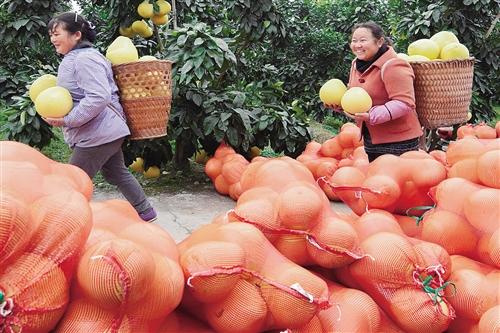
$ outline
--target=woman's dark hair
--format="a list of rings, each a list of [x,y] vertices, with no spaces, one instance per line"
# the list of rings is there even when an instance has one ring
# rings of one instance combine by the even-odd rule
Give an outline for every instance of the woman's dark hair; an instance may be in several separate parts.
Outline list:
[[[361,28],[365,28],[370,30],[372,34],[377,40],[381,38],[384,38],[384,44],[388,46],[393,46],[392,40],[390,38],[386,37],[384,32],[382,28],[376,23],[372,21],[366,21],[368,22],[358,23],[354,25],[351,31],[351,37],[352,35],[356,29]]]
[[[54,17],[48,24],[48,29],[49,33],[53,31],[58,26],[61,24],[63,29],[73,34],[79,31],[82,33],[81,41],[87,41],[93,43],[96,38],[96,34],[95,27],[83,17],[75,12],[65,12]]]

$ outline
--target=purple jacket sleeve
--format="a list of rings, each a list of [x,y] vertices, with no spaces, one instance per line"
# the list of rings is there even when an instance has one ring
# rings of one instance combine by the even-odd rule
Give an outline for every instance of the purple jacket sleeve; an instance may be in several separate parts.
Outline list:
[[[106,72],[106,68],[101,58],[91,54],[85,53],[78,57],[76,63],[78,64],[75,70],[75,74],[78,86],[84,91],[85,97],[81,99],[79,104],[75,106],[69,114],[64,117],[65,126],[70,128],[82,126],[91,120],[104,110],[111,101],[111,89]]]
[[[372,107],[369,112],[370,120],[369,119],[370,125],[375,125],[383,123],[399,118],[412,111],[412,108],[404,102],[397,100],[391,100],[383,105],[377,105]]]

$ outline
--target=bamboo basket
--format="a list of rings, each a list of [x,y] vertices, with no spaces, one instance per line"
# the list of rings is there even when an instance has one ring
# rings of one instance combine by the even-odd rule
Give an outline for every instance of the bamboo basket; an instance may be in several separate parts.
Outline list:
[[[414,84],[416,103],[416,109],[421,125],[427,128],[431,129],[443,126],[448,126],[467,122],[467,115],[472,95],[472,90],[474,63],[474,58],[459,60],[439,60],[419,62],[410,62],[415,74]]]
[[[167,60],[153,60],[151,61],[140,61],[122,64],[113,66],[114,77],[120,92],[120,100],[124,110],[131,133],[129,139],[136,140],[161,137],[167,135],[167,126],[171,109],[172,91],[171,74],[172,62]]]

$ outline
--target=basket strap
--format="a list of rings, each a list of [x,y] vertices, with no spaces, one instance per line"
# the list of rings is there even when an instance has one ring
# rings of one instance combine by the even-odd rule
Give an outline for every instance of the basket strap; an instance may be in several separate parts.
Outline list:
[[[107,106],[121,119],[126,123],[126,120],[118,111],[112,104],[113,103],[109,103]]]
[[[390,59],[383,64],[381,68],[381,73],[380,71],[382,82],[384,79],[384,72],[386,68],[386,64],[387,65],[392,61],[396,59],[397,58],[392,58]]]

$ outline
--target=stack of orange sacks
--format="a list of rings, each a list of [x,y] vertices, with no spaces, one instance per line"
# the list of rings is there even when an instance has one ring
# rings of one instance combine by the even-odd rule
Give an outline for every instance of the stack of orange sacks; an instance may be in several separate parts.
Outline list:
[[[73,284],[71,304],[55,332],[104,332],[108,331],[131,332],[157,332],[162,322],[179,305],[183,292],[184,280],[178,260],[178,252],[174,240],[159,226],[143,222],[129,203],[121,200],[112,200],[92,204],[94,227],[78,264],[76,278]]]
[[[1,220],[0,237],[0,327],[3,332],[49,332],[54,328],[64,312],[70,299],[70,284],[78,257],[83,248],[91,229],[92,219],[89,201],[92,191],[92,183],[85,173],[76,167],[55,162],[47,158],[35,149],[19,143],[2,141],[0,145],[0,216]]]

